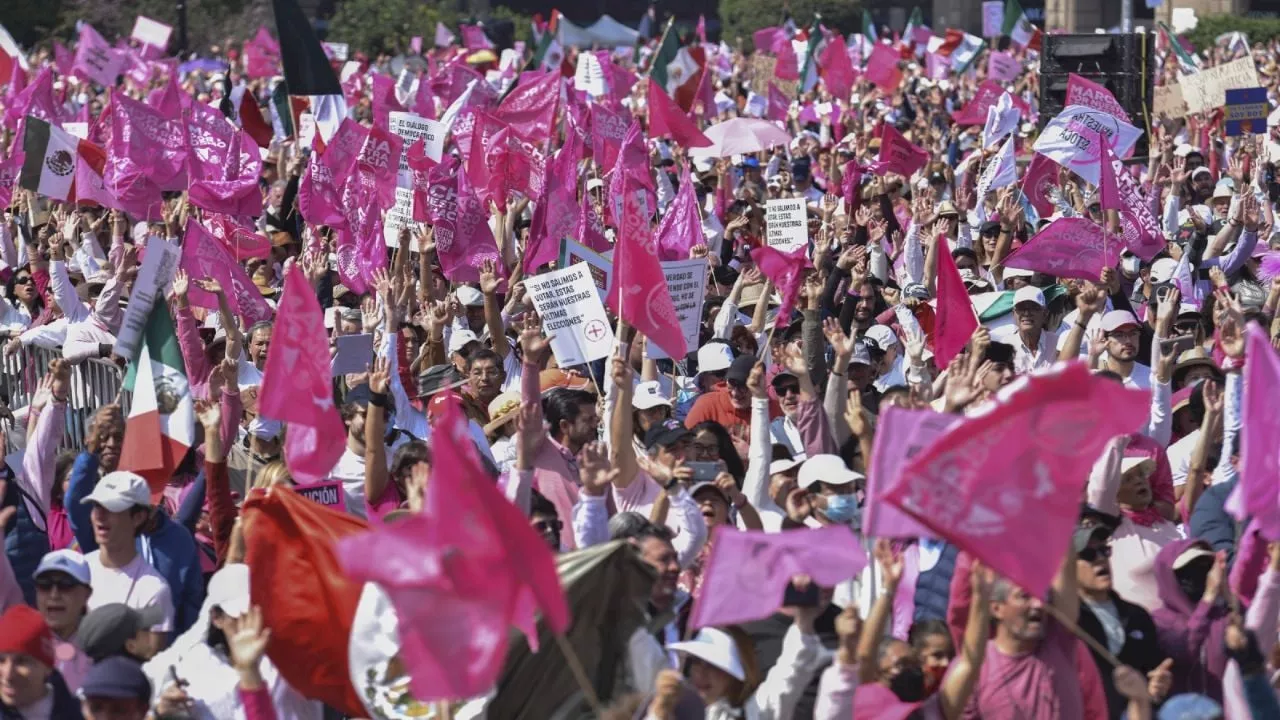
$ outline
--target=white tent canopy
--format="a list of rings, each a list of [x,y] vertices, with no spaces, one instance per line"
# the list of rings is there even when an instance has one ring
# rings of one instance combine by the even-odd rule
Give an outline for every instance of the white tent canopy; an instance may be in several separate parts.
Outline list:
[[[604,15],[589,27],[584,28],[576,25],[561,17],[558,23],[558,40],[563,47],[589,48],[593,46],[608,48],[634,45],[638,36],[637,31],[620,23],[608,15]]]

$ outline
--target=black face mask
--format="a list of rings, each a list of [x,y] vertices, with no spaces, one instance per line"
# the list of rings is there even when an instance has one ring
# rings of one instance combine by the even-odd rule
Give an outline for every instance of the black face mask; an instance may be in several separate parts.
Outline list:
[[[1203,563],[1194,562],[1189,565],[1175,572],[1176,579],[1182,592],[1193,603],[1199,603],[1205,591],[1208,573]]]
[[[919,702],[925,699],[925,677],[922,667],[912,666],[903,669],[890,680],[889,687],[898,699],[907,703]]]

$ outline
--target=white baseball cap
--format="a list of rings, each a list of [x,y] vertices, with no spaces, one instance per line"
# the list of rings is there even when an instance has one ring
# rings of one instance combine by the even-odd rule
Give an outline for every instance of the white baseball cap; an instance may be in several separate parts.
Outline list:
[[[798,477],[798,486],[802,489],[806,489],[818,482],[822,482],[829,485],[843,485],[866,479],[863,475],[848,468],[842,458],[833,454],[816,454],[805,461],[800,470]]]
[[[698,373],[723,371],[728,369],[734,360],[732,350],[727,343],[715,342],[700,347],[697,353]]]
[[[599,178],[592,178],[587,182],[586,186],[586,190],[589,191],[604,187],[604,182]]]
[[[483,294],[479,289],[466,285],[460,285],[455,290],[455,294],[461,304],[467,307],[482,307],[484,303],[484,298]]]
[[[1046,306],[1046,301],[1043,293],[1039,287],[1028,285],[1018,289],[1015,293],[1013,300],[1014,307],[1024,302],[1031,302],[1036,304],[1043,308]]]
[[[97,504],[114,513],[122,512],[136,506],[151,507],[151,493],[145,479],[133,472],[118,470],[107,474],[101,478],[91,494],[81,500],[82,504]]]
[[[1162,258],[1152,263],[1149,273],[1149,279],[1152,284],[1161,284],[1167,282],[1172,278],[1178,267],[1178,262],[1170,258]]]
[[[887,326],[877,324],[867,329],[863,338],[872,342],[882,351],[886,351],[898,345],[898,338],[891,328]]]
[[[1004,268],[1002,275],[1003,279],[1006,281],[1011,278],[1022,277],[1033,277],[1035,273],[1034,271],[1020,268]]]
[[[745,673],[736,644],[729,634],[716,628],[709,627],[701,629],[693,640],[666,644],[667,650],[679,652],[695,657],[725,672],[739,681],[745,680]]]
[[[656,380],[640,382],[634,389],[632,405],[634,409],[645,410],[660,406],[672,407],[672,403],[662,392],[661,383]]]
[[[771,461],[768,471],[770,476],[775,474],[787,472],[801,465],[803,461],[794,459],[780,458]]]
[[[242,563],[231,563],[226,565],[212,576],[208,584],[206,601],[213,607],[217,607],[228,616],[238,618],[244,615],[250,607],[250,583],[249,566]]]
[[[474,332],[468,329],[456,329],[451,332],[448,347],[448,351],[450,355],[460,352],[470,343],[480,341]]]

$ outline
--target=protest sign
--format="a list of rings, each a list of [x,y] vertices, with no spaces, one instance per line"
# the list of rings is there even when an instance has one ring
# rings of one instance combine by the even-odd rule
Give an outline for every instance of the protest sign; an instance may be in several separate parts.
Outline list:
[[[983,36],[987,38],[999,37],[1002,33],[1002,28],[1004,21],[1004,0],[985,0],[982,4],[982,18]]]
[[[1040,153],[1077,174],[1091,184],[1098,184],[1101,151],[1100,136],[1106,134],[1109,145],[1117,157],[1124,158],[1131,152],[1142,131],[1135,127],[1103,112],[1084,106],[1074,105],[1067,107],[1048,123],[1033,147],[1034,151]]]
[[[993,52],[989,55],[988,70],[988,77],[1003,82],[1010,82],[1015,80],[1019,77],[1021,69],[1017,60],[1009,52]]]
[[[708,273],[706,258],[688,260],[670,261],[660,263],[687,347],[692,348],[697,347]],[[668,354],[655,344],[649,344],[647,350],[648,356],[655,359],[668,358]]]
[[[1153,114],[1157,117],[1162,115],[1171,119],[1182,118],[1188,114],[1186,102],[1183,96],[1182,86],[1177,84],[1154,87],[1153,104]]]
[[[1189,114],[1214,110],[1225,105],[1225,95],[1227,90],[1247,88],[1254,88],[1260,86],[1255,64],[1251,57],[1246,56],[1227,63],[1203,69],[1193,74],[1182,77],[1179,81]]]
[[[321,43],[326,54],[330,59],[339,62],[347,62],[349,55],[349,45],[346,43],[323,42]]]
[[[140,15],[136,19],[131,34],[131,38],[144,44],[163,49],[167,47],[173,28],[168,25],[144,16]]]
[[[373,359],[373,334],[355,334],[353,335],[339,335],[334,340],[336,353],[331,364],[332,375],[336,377],[341,375],[366,372]]]
[[[113,351],[116,356],[131,360],[137,356],[150,312],[157,298],[163,298],[178,267],[181,257],[181,248],[158,237],[152,236],[146,244],[142,263],[132,289],[122,325]]]
[[[404,228],[413,226],[414,194],[412,188],[396,187],[395,192],[395,202],[386,212],[383,225],[385,241],[388,247],[399,248],[399,232]]]
[[[766,241],[768,245],[786,253],[792,252],[808,243],[807,213],[804,198],[769,199],[766,204]]]
[[[576,241],[566,238],[562,239],[558,263],[559,267],[566,267],[578,262],[585,262],[589,267],[593,283],[599,292],[602,302],[606,296],[612,274],[612,260],[600,254]]]
[[[1266,120],[1270,110],[1266,89],[1261,87],[1253,88],[1227,90],[1225,94],[1225,134],[1229,136],[1248,134],[1261,134],[1267,131]]]
[[[442,161],[445,136],[449,128],[442,123],[419,116],[410,112],[395,111],[388,113],[388,130],[403,140],[403,146],[407,149],[420,139],[424,139],[424,149],[427,157],[438,163]],[[400,187],[408,188],[412,186],[412,172],[408,165],[408,152],[401,154],[397,182]]]
[[[1080,105],[1095,108],[1130,123],[1130,117],[1114,96],[1105,86],[1074,73],[1069,73],[1065,105]]]
[[[615,336],[592,278],[592,267],[585,262],[577,262],[565,268],[527,277],[524,281],[526,289],[543,323],[543,331],[550,339],[552,350],[560,367],[568,367],[607,357],[612,349]]]
[[[299,145],[304,148],[313,148],[317,127],[315,120],[315,116],[308,112],[299,115],[298,132],[298,137]]]
[[[767,97],[769,92],[769,84],[772,83],[789,98],[797,97],[798,90],[798,81],[779,78],[776,76],[777,58],[759,53],[751,55],[748,79],[749,89],[754,93],[763,97]]]
[[[338,510],[345,510],[345,499],[341,481],[327,481],[306,485],[295,485],[293,489],[297,494],[321,505]]]

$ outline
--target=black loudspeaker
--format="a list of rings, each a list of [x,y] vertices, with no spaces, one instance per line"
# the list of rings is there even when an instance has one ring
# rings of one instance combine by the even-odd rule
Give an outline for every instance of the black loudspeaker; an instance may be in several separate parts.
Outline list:
[[[1132,124],[1146,131],[1152,102],[1155,71],[1154,35],[1132,33],[1128,34],[1047,34],[1042,36],[1042,44],[1039,103],[1041,129],[1064,108],[1069,74],[1074,73],[1107,88],[1129,115]],[[1145,131],[1135,147],[1134,158],[1148,155],[1148,139]]]
[[[507,19],[499,19],[486,22],[484,25],[484,31],[488,39],[492,41],[496,49],[500,51],[513,47],[514,39],[514,25],[512,21]]]

